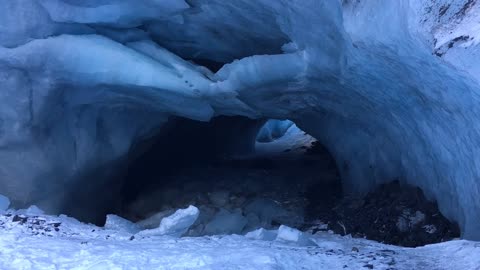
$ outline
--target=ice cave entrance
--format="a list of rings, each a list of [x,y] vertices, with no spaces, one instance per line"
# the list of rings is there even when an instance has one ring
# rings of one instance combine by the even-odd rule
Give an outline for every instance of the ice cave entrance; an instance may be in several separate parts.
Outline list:
[[[118,172],[106,183],[99,184],[92,181],[92,187],[79,189],[73,193],[70,204],[62,212],[83,220],[103,225],[107,214],[115,214],[138,224],[145,229],[157,228],[163,218],[191,205],[199,209],[199,217],[184,235],[193,236],[228,234],[244,234],[259,228],[274,229],[284,225],[313,233],[322,231],[367,238],[387,243],[406,246],[417,246],[448,240],[459,236],[458,226],[445,219],[439,211],[435,202],[428,201],[419,188],[405,186],[396,181],[380,186],[362,198],[343,193],[341,178],[335,160],[325,147],[289,120],[254,120],[243,117],[229,117],[223,116],[206,123],[177,117],[173,117],[152,136],[144,139],[133,147],[123,165],[116,167]]]
[[[341,196],[341,184],[335,164],[329,153],[311,137],[289,121],[273,120],[265,121],[253,120],[241,117],[219,117],[207,123],[173,117],[159,135],[137,146],[124,180],[120,202],[114,213],[136,222],[154,217],[165,217],[178,209],[193,205],[200,209],[200,217],[187,234],[191,236],[222,234],[242,234],[258,228],[275,229],[281,224],[301,229],[305,229],[314,223],[313,213],[318,214],[322,207],[326,209],[331,208]]]

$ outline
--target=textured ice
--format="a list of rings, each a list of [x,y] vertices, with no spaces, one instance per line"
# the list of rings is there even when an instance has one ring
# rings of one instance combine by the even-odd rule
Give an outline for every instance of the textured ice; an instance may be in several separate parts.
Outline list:
[[[159,1],[151,0],[143,1],[139,3],[133,1],[111,0],[94,1],[96,0],[78,1],[39,0],[39,2],[47,11],[51,19],[56,22],[67,23],[93,24],[106,25],[117,27],[125,27],[140,26],[144,22],[171,16],[177,14],[190,6],[182,0],[165,0]]]
[[[246,238],[258,240],[268,241],[272,241],[276,239],[278,232],[278,230],[267,230],[263,228],[259,228],[246,234],[245,235]]]
[[[138,225],[143,228],[147,229],[151,229],[155,228],[159,226],[163,218],[164,218],[173,214],[174,212],[174,210],[166,210],[158,213],[156,213],[147,218],[136,223]]]
[[[287,131],[294,123],[288,120],[269,120],[260,130],[257,137],[257,141],[265,143],[266,142],[270,142],[283,136]]]
[[[363,193],[379,183],[396,179],[421,187],[431,198],[437,199],[442,213],[460,223],[464,237],[480,239],[480,151],[480,114],[478,1],[340,1],[336,0],[250,1],[193,0],[189,1],[132,1],[22,0],[16,1],[0,0],[0,160],[0,192],[21,204],[34,203],[50,211],[60,211],[66,206],[78,203],[71,195],[79,191],[78,186],[93,188],[82,191],[90,195],[96,186],[114,185],[108,176],[136,144],[145,138],[162,132],[162,126],[170,115],[206,121],[217,115],[237,115],[266,119],[289,119],[328,148],[337,162],[347,192]],[[220,70],[214,73],[196,64],[205,60],[219,64]],[[103,171],[96,177],[85,177],[96,171]],[[104,200],[103,205],[114,198],[95,196]],[[83,185],[81,181],[91,181],[92,185]]]
[[[248,221],[242,214],[241,211],[233,211],[231,212],[227,210],[221,209],[213,218],[212,220],[205,225],[204,233],[209,235],[230,234],[238,234],[242,232],[244,228]]]
[[[138,225],[128,220],[116,215],[110,214],[108,216],[107,214],[106,222],[104,228],[109,230],[113,230],[120,231],[133,234],[137,233],[142,229]]]
[[[17,211],[18,214],[27,215],[43,215],[45,212],[37,206],[36,205],[32,205],[25,209],[21,209]]]
[[[160,236],[165,235],[170,236],[179,237],[185,234],[188,230],[196,221],[199,215],[199,210],[194,206],[190,206],[184,209],[180,209],[171,215],[163,218],[160,223],[159,227],[154,229],[147,229],[139,232],[137,235],[142,237],[151,236]]]
[[[281,241],[292,242],[302,246],[315,245],[315,243],[311,240],[310,240],[309,236],[302,232],[294,228],[289,227],[284,225],[281,225],[278,229],[276,240]]]
[[[0,195],[0,213],[1,213],[8,209],[10,205],[10,201],[6,196]]]

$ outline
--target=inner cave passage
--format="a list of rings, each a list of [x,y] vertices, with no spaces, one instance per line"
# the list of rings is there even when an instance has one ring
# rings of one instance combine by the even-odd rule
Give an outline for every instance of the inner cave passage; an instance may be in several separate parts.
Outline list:
[[[188,232],[187,236],[227,234],[243,234],[259,228],[276,229],[280,225],[285,225],[313,233],[320,231],[363,237],[397,245],[416,246],[448,240],[459,236],[458,226],[444,218],[439,212],[435,202],[428,202],[420,189],[402,185],[397,181],[380,186],[363,198],[343,194],[341,178],[334,159],[324,146],[288,120],[253,120],[242,117],[218,117],[209,122],[201,122],[180,118],[171,118],[158,135],[146,140],[134,147],[130,155],[126,172],[122,176],[122,186],[115,204],[109,211],[148,228],[157,226],[162,218],[173,213],[178,209],[194,205],[200,210],[200,216]]]

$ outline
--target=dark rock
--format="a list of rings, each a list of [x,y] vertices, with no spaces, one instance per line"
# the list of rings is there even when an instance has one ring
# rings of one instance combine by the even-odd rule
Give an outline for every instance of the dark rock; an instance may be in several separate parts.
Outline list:
[[[345,197],[340,201],[329,211],[318,207],[313,209],[317,211],[309,212],[312,218],[322,217],[322,222],[329,224],[328,228],[341,235],[350,234],[354,237],[370,239],[389,244],[413,247],[446,241],[460,236],[459,226],[451,222],[441,215],[436,204],[426,199],[420,188],[402,185],[397,181],[379,186],[362,199]]]
[[[17,215],[16,215],[12,218],[12,222],[20,222],[18,223],[23,224],[27,222],[28,218],[28,217]]]

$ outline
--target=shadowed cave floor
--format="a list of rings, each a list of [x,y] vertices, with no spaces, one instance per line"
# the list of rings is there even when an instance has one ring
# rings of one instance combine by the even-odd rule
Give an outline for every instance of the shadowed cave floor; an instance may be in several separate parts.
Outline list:
[[[313,233],[323,231],[360,238],[365,238],[389,244],[413,247],[450,240],[460,236],[458,226],[442,216],[435,203],[427,200],[420,189],[402,185],[397,181],[381,185],[362,198],[344,195],[342,191],[341,180],[333,160],[327,150],[314,141],[309,145],[286,150],[275,154],[233,159],[219,158],[194,164],[183,164],[171,169],[169,174],[162,176],[160,181],[141,187],[136,186],[137,193],[124,202],[120,210],[116,213],[132,221],[140,221],[155,215],[161,217],[172,213],[177,209],[193,205],[200,209],[200,217],[186,235],[195,236],[222,234],[242,234],[258,228],[275,229],[282,224]]]

